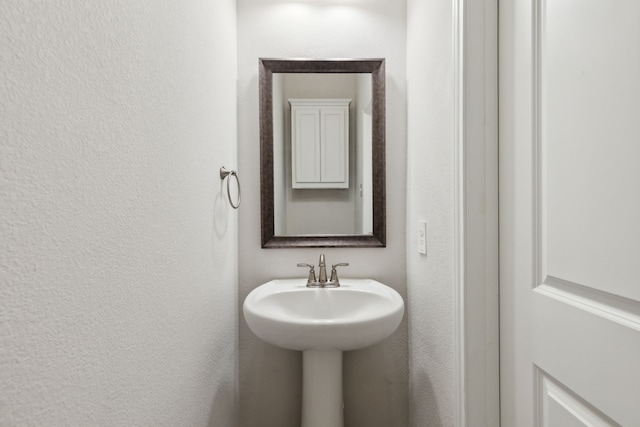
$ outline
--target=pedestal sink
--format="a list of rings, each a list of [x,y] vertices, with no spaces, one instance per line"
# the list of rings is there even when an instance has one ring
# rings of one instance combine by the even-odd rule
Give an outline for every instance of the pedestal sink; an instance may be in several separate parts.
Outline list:
[[[404,303],[400,295],[390,287],[371,279],[341,279],[338,288],[310,288],[306,286],[306,279],[285,279],[270,281],[254,289],[245,299],[243,307],[244,316],[251,330],[261,339],[276,346],[303,352],[303,368],[302,427],[343,427],[342,377],[342,352],[366,347],[378,343],[394,332],[403,317]]]

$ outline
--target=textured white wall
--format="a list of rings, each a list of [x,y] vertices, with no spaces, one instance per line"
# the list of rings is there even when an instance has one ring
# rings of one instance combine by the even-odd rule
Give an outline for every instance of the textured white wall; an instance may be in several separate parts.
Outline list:
[[[408,0],[407,42],[408,116],[408,183],[407,250],[408,300],[409,310],[410,426],[454,426],[454,365],[453,302],[454,288],[453,265],[453,220],[454,216],[453,177],[454,160],[453,119],[453,44],[452,3],[447,0],[428,1]],[[427,220],[427,255],[420,255],[417,250],[417,222],[422,219]]]
[[[9,0],[0,3],[0,305],[0,425],[140,425],[201,425],[232,426],[236,424],[237,241],[236,212],[227,207],[218,176],[219,165],[236,166],[236,89],[235,0],[70,2]]]
[[[345,277],[372,277],[389,284],[405,295],[406,142],[406,13],[404,1],[392,0],[346,1],[309,0],[304,2],[284,2],[280,0],[238,0],[238,43],[239,163],[244,175],[243,195],[245,202],[239,218],[239,287],[240,303],[253,288],[275,277],[302,277],[305,273],[296,267],[297,262],[317,263],[319,253],[325,252],[328,263],[351,262],[342,272]],[[386,57],[387,79],[387,249],[341,249],[337,248],[292,250],[260,248],[258,83],[258,57],[298,57],[321,58],[358,57]],[[394,335],[378,346],[345,354],[345,420],[348,427],[383,427],[407,425],[408,407],[406,322]],[[241,427],[299,427],[300,417],[301,354],[264,344],[252,334],[241,319],[240,326],[240,383]]]

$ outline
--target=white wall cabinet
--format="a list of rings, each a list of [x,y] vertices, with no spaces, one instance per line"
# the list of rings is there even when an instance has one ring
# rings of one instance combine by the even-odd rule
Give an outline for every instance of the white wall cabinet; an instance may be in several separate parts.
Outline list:
[[[301,189],[338,188],[349,188],[349,109],[350,99],[288,99],[291,106],[292,172],[292,187]]]

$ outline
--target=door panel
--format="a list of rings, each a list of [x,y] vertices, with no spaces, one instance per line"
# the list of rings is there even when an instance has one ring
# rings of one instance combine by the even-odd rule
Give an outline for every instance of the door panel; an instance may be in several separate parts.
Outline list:
[[[640,178],[638,163],[640,159],[640,82],[640,9],[636,0],[612,2],[604,0],[572,1],[541,1],[538,33],[539,52],[540,134],[542,181],[542,205],[546,210],[543,220],[547,222],[544,236],[546,269],[548,275],[630,298],[640,299],[640,270],[636,248],[640,239],[640,203],[626,203],[640,192]]]
[[[540,425],[544,427],[575,427],[598,426],[619,426],[619,425],[578,396],[541,370],[535,371],[536,385],[536,394],[539,399],[539,406],[538,410],[541,415],[540,421]]]
[[[594,425],[640,425],[640,199],[640,36],[640,2],[633,0],[513,0],[500,3],[500,169],[501,275],[501,378],[502,416],[503,426],[553,425],[588,425],[592,418]]]

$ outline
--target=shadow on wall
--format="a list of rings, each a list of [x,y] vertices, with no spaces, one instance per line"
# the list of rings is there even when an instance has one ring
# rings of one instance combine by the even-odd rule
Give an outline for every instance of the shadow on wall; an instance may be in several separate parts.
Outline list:
[[[232,427],[238,425],[238,415],[236,412],[237,405],[234,387],[226,382],[218,385],[213,397],[213,400],[210,406],[210,412],[208,424],[209,427]],[[220,420],[234,420],[233,425],[231,426],[220,426]]]
[[[440,417],[440,412],[434,388],[426,372],[421,371],[414,374],[415,376],[410,392],[410,397],[412,412],[409,417],[414,420],[418,419],[428,421],[426,425],[433,426],[439,426],[443,427],[447,425],[443,423]],[[418,416],[419,411],[423,413]]]
[[[214,201],[213,229],[218,239],[223,238],[226,234],[228,227],[230,209],[226,202],[226,198],[224,198],[224,193],[225,189],[223,185],[223,181],[221,179],[219,190],[215,196]]]

